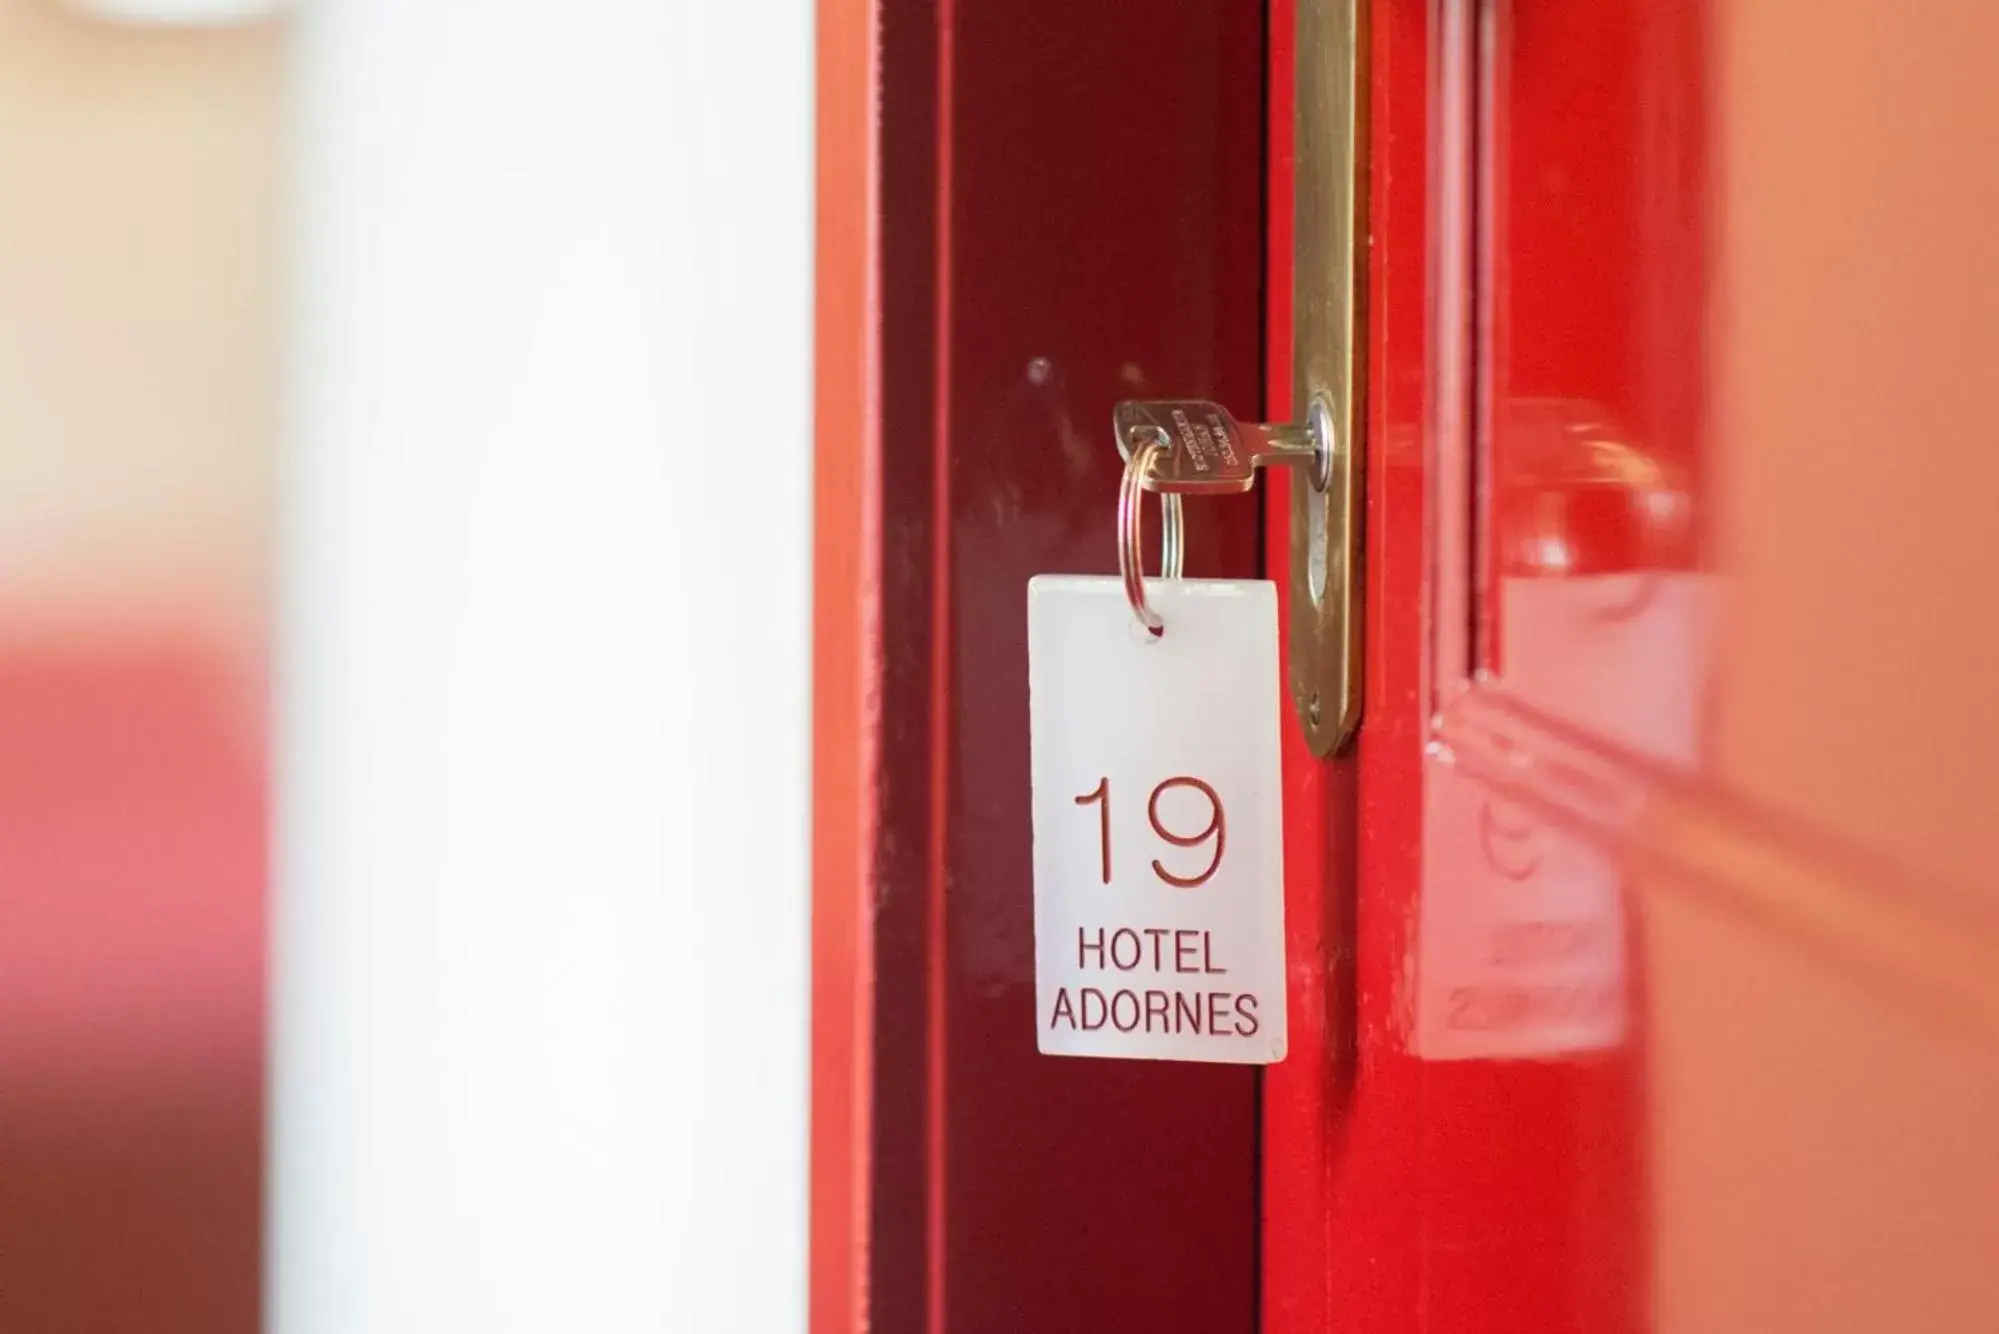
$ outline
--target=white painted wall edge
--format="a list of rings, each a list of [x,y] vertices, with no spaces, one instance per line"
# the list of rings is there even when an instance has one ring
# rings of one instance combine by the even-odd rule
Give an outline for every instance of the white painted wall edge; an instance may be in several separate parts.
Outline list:
[[[316,0],[298,11],[294,303],[283,503],[268,1327],[280,1334],[795,1331],[805,1325],[812,36],[810,0],[724,5],[654,0]]]

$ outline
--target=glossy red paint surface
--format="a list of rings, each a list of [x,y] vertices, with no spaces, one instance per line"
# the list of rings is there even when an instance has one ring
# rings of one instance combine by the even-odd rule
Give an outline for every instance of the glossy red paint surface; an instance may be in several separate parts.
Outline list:
[[[869,733],[871,670],[879,655],[868,634],[880,596],[879,575],[867,552],[872,528],[868,481],[878,467],[878,431],[868,390],[878,317],[869,184],[875,173],[874,6],[866,0],[829,0],[819,6],[816,33],[815,401],[814,405],[812,987],[808,1320],[813,1331],[864,1329],[867,1317],[873,1055],[874,939],[868,928],[877,749]]]
[[[1970,9],[1917,21],[1874,0],[1842,0],[1805,31],[1774,6],[1566,0],[1372,3],[1365,719],[1353,753],[1324,764],[1285,741],[1291,1055],[1261,1076],[1259,1199],[1244,1186],[1243,1083],[1213,1072],[1038,1066],[1025,1033],[1026,845],[1009,797],[1023,782],[1017,609],[1002,593],[1041,568],[1108,568],[1109,460],[1085,444],[1118,386],[1213,394],[1248,412],[1230,297],[1227,228],[1202,232],[1240,157],[1195,161],[1180,231],[1119,235],[1115,175],[1086,176],[1063,134],[1116,117],[1079,67],[1198,59],[1096,12],[1023,24],[889,11],[882,30],[908,63],[886,76],[883,172],[882,321],[882,717],[926,720],[882,731],[870,1243],[877,1328],[1241,1328],[1306,1332],[1991,1328],[1995,1094],[1994,757],[1989,551],[1975,540],[1993,466],[1972,362],[1997,326],[1976,223],[1999,186],[1972,146],[1999,115],[1974,56],[1993,21]],[[1291,0],[1269,15],[1267,401],[1288,395]],[[1170,168],[1156,122],[1112,141],[1144,181]],[[1230,533],[1194,570],[1247,569],[1247,524],[1202,505]],[[1258,1297],[1243,1283],[1237,1208],[1261,1212]],[[1266,562],[1283,567],[1286,478],[1267,488]],[[1126,323],[1197,309],[1212,345]],[[1220,96],[1199,108],[1224,143],[1250,143]],[[1139,268],[1190,284],[1148,314]],[[1064,53],[1030,76],[1013,62],[1050,31]],[[1033,217],[1074,204],[1074,235],[1036,232]],[[1919,431],[1922,462],[1879,446]],[[1152,1150],[1105,1127],[1164,1129]]]
[[[1045,1058],[1034,1049],[1024,587],[1034,573],[1112,571],[1117,457],[1108,426],[1118,398],[1172,392],[1215,396],[1252,414],[1260,403],[1263,21],[1254,7],[1208,2],[1147,10],[1051,3],[988,7],[885,0],[868,19],[874,102],[845,114],[874,139],[837,180],[821,179],[821,246],[841,217],[862,217],[873,236],[842,241],[843,273],[864,270],[865,291],[843,290],[849,335],[873,339],[857,363],[858,399],[841,401],[834,490],[822,490],[819,544],[858,564],[835,588],[862,640],[836,647],[855,686],[836,701],[858,721],[844,736],[821,728],[818,912],[850,915],[814,928],[838,972],[833,1002],[860,1004],[859,1031],[821,1023],[817,1087],[854,1127],[820,1133],[814,1155],[849,1174],[815,1211],[815,1329],[960,1332],[1078,1329],[1251,1330],[1256,1306],[1256,1087],[1246,1069]],[[1202,505],[1190,517],[1189,572],[1250,575],[1258,564],[1259,510],[1248,498]],[[1174,97],[1136,115],[1132,72],[1172,70]],[[849,837],[864,866],[859,897],[845,894]],[[862,782],[857,800],[828,803],[827,782]],[[827,1064],[859,1053],[853,1090]],[[860,13],[838,9],[839,31],[853,33]]]
[[[1365,715],[1353,755],[1328,765],[1294,753],[1286,776],[1295,1014],[1292,1058],[1266,1081],[1265,1330],[1285,1334],[1339,1330],[1591,1331],[1645,1328],[1649,1307],[1641,988],[1621,927],[1626,906],[1618,869],[1558,823],[1478,782],[1446,741],[1569,662],[1595,690],[1568,725],[1651,724],[1688,674],[1628,689],[1631,624],[1650,585],[1693,569],[1703,307],[1698,8],[1632,2],[1590,6],[1514,3],[1371,6],[1372,130]],[[1485,746],[1532,745],[1537,732],[1488,726]],[[1287,287],[1285,238],[1276,234],[1272,286]],[[1273,398],[1284,393],[1288,356],[1273,347]],[[1578,683],[1561,679],[1549,697],[1576,706]],[[1685,639],[1676,623],[1652,636],[1672,648]],[[1288,5],[1274,26],[1285,63]]]
[[[1290,1046],[1286,1060],[1264,1071],[1261,1113],[1261,1328],[1284,1333],[1330,1329],[1333,1171],[1341,1152],[1335,1129],[1352,1088],[1353,940],[1354,761],[1349,757],[1323,763],[1309,753],[1300,730],[1287,724],[1282,733],[1285,803],[1285,878]],[[1294,139],[1291,71],[1295,63],[1295,7],[1290,0],[1273,0],[1270,11],[1268,312],[1268,403],[1290,403],[1293,313],[1291,272]],[[1289,563],[1290,474],[1276,469],[1265,479],[1266,571],[1281,573]],[[1281,618],[1290,615],[1290,583],[1276,579]]]

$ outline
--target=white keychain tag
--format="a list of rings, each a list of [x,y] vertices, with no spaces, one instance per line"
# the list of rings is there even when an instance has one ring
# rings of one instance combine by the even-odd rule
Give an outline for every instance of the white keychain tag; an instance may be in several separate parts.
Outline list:
[[[1262,1064],[1283,1059],[1287,1041],[1282,878],[1279,673],[1274,585],[1264,581],[1170,579],[1147,583],[1132,601],[1127,583],[1110,577],[1041,576],[1028,585],[1037,1043],[1044,1054]],[[1150,634],[1132,615],[1148,601],[1165,633]]]

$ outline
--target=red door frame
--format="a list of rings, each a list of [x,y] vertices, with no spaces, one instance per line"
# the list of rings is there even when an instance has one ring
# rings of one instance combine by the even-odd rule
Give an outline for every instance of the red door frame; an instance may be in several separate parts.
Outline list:
[[[1592,799],[1612,803],[1652,777],[1531,719],[1510,695],[1489,637],[1495,566],[1473,547],[1474,533],[1494,542],[1501,516],[1475,517],[1492,481],[1488,337],[1508,313],[1475,307],[1514,268],[1550,285],[1569,267],[1617,254],[1622,235],[1608,225],[1557,238],[1508,236],[1493,162],[1502,132],[1551,145],[1544,167],[1608,162],[1652,134],[1645,91],[1699,105],[1700,7],[1622,3],[1569,14],[1557,34],[1593,84],[1631,92],[1602,100],[1579,148],[1574,109],[1557,96],[1500,108],[1494,89],[1515,4],[1373,2],[1370,9],[1370,214],[1364,722],[1352,755],[1326,764],[1293,743],[1286,753],[1288,917],[1294,972],[1292,1054],[1267,1075],[1264,1120],[1264,1329],[1271,1334],[1404,1329],[1513,1331],[1641,1329],[1647,1322],[1638,989],[1630,977],[1631,1039],[1607,1052],[1537,1060],[1424,1061],[1414,1032],[1426,860],[1464,832],[1426,820],[1426,792],[1455,766],[1515,792],[1550,821],[1587,827]],[[1604,341],[1652,375],[1683,375],[1661,395],[1677,413],[1698,405],[1701,232],[1698,217],[1651,240],[1617,291],[1577,284],[1595,306],[1523,331],[1560,383],[1615,396],[1590,353]],[[1270,400],[1289,398],[1288,235],[1273,227]],[[1289,85],[1273,79],[1273,220],[1289,216]],[[1276,68],[1288,68],[1295,0],[1277,0],[1272,32]],[[1285,559],[1287,504],[1272,490],[1270,562]],[[1698,157],[1683,178],[1669,203],[1700,198]],[[1570,535],[1593,550],[1619,545],[1602,527]],[[1545,49],[1558,14],[1542,4],[1535,40]],[[1640,300],[1646,282],[1672,295],[1668,308]],[[1679,443],[1692,450],[1698,422],[1674,421]],[[1577,338],[1576,315],[1594,315],[1600,326]],[[1635,188],[1608,202],[1634,208]]]
[[[820,5],[812,1319],[816,1331],[1143,1329],[1153,1334],[1254,1328],[1257,1293],[1256,1075],[1242,1068],[1043,1059],[1034,1045],[1025,720],[1025,580],[1035,572],[1112,570],[1116,458],[1107,427],[1116,398],[1169,392],[1208,395],[1256,413],[1263,357],[1263,13],[1230,0],[1135,8],[1043,0],[980,7],[941,0],[826,0]],[[1189,514],[1188,569],[1202,574],[1254,574],[1262,541],[1257,504],[1246,497]],[[1171,79],[1171,97],[1147,97],[1150,78]]]

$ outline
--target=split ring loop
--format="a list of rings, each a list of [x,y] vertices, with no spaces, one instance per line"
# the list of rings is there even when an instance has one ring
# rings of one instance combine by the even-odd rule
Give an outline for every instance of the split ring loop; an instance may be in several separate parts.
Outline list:
[[[1141,533],[1142,482],[1156,457],[1168,446],[1156,438],[1133,452],[1126,461],[1121,484],[1118,508],[1119,564],[1127,599],[1138,621],[1155,637],[1163,635],[1163,621],[1147,602],[1144,585]],[[1179,494],[1161,493],[1162,532],[1161,578],[1180,579],[1183,563],[1183,521],[1182,498]]]

